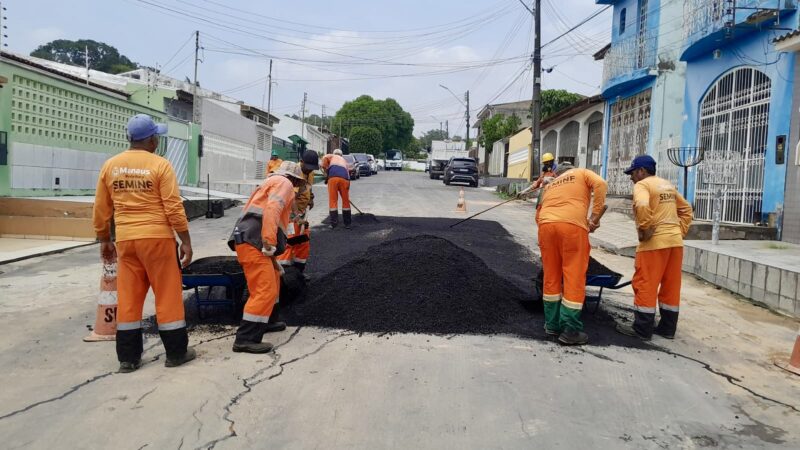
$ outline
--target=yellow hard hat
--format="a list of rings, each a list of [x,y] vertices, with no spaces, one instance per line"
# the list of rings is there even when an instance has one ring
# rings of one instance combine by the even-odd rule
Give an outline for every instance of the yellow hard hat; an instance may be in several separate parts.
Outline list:
[[[548,152],[543,154],[541,159],[543,163],[552,161],[555,159],[553,154]]]

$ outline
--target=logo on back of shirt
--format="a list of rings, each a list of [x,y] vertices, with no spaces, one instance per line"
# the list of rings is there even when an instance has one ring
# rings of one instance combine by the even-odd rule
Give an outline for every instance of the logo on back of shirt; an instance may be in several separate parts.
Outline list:
[[[117,177],[121,175],[147,176],[151,174],[151,169],[145,169],[122,167],[112,167],[112,176]]]
[[[154,182],[149,179],[145,179],[151,175],[151,169],[145,169],[122,167],[113,167],[111,171],[112,177],[122,179],[115,179],[112,183],[112,188],[114,192],[149,192],[153,190]]]
[[[674,187],[670,184],[664,184],[659,186],[659,190],[662,192],[659,195],[659,203],[668,203],[676,201],[675,193],[673,191]]]

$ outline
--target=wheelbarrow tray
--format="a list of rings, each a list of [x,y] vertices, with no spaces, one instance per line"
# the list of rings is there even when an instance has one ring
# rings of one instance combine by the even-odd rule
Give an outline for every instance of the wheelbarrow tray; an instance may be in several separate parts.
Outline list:
[[[203,310],[208,308],[223,307],[233,312],[234,316],[238,315],[243,305],[243,294],[246,287],[246,280],[244,274],[235,257],[206,257],[195,261],[182,271],[182,282],[184,290],[194,290],[193,299],[197,306],[199,316],[202,321],[205,315]],[[212,290],[218,287],[225,288],[225,298],[219,299],[212,298]],[[201,295],[200,288],[208,288],[205,294]],[[209,272],[220,272],[218,273],[203,273],[206,266]],[[218,269],[224,266],[224,270]]]
[[[611,274],[595,275],[587,274],[586,279],[586,285],[596,287],[612,288],[617,285],[622,277],[622,274]]]

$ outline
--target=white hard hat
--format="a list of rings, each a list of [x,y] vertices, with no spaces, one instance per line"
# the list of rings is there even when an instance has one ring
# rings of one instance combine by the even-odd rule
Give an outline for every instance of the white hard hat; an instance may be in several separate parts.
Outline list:
[[[290,161],[284,161],[274,173],[276,175],[280,175],[284,176],[298,179],[303,181],[307,181],[303,176],[302,171],[300,165],[294,162]]]

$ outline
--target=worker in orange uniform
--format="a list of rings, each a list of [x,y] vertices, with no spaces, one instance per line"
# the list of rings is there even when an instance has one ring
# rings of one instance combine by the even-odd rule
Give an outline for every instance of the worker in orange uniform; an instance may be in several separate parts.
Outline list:
[[[175,174],[169,161],[154,153],[160,142],[159,136],[167,133],[166,124],[156,124],[149,115],[139,114],[131,118],[126,126],[131,148],[106,161],[101,170],[97,184],[93,215],[94,230],[101,245],[101,252],[107,257],[116,254],[118,262],[117,288],[118,296],[116,348],[121,373],[133,372],[140,367],[143,350],[142,313],[146,294],[151,287],[155,296],[156,317],[160,336],[166,351],[166,367],[177,367],[196,357],[195,349],[189,348],[183,304],[181,264],[184,268],[192,261],[192,249],[188,223]],[[113,214],[117,246],[111,241],[110,222]],[[180,237],[181,245],[176,246],[175,233]]]
[[[546,183],[548,178],[554,178],[557,167],[554,156],[553,154],[548,152],[542,155],[542,161],[543,167],[540,176],[532,184],[526,191],[539,189]]]
[[[265,180],[250,197],[236,223],[228,244],[231,249],[236,251],[238,259],[243,268],[250,295],[245,306],[242,320],[237,332],[233,347],[233,352],[266,353],[272,350],[273,344],[266,342],[262,342],[263,334],[273,328],[285,328],[285,324],[270,322],[270,317],[279,295],[281,268],[274,258],[285,251],[287,231],[295,196],[294,188],[303,186],[306,182],[299,166],[295,162],[284,161],[280,167]]]
[[[538,235],[544,273],[543,288],[545,331],[548,335],[557,336],[560,343],[571,345],[581,345],[588,342],[588,336],[583,331],[583,324],[580,318],[585,298],[585,285],[590,249],[588,234],[598,228],[605,202],[607,184],[598,174],[586,169],[574,168],[566,163],[556,171],[557,177],[546,186],[537,220],[539,230]],[[587,220],[590,204],[592,204],[592,216]]]
[[[270,161],[268,163],[267,171],[266,175],[273,173],[279,168],[283,161],[279,157],[277,150],[272,150]]]
[[[338,226],[338,200],[340,196],[342,200],[342,215],[345,228],[349,229],[351,226],[351,212],[349,196],[350,180],[346,161],[342,156],[342,151],[337,149],[331,154],[325,155],[322,160],[321,167],[326,176],[326,182],[328,186],[330,224],[331,228]]]
[[[303,273],[310,253],[310,229],[307,219],[307,212],[314,207],[314,195],[312,191],[312,186],[314,182],[314,171],[319,169],[319,156],[314,150],[307,150],[303,154],[299,164],[306,181],[306,186],[294,188],[296,192],[294,214],[288,235],[286,251],[276,258],[283,267],[292,265]]]
[[[679,311],[683,253],[683,240],[689,229],[693,214],[692,207],[678,192],[672,182],[656,176],[656,162],[649,154],[635,157],[629,169],[624,170],[634,183],[633,205],[639,241],[636,253],[635,272],[632,282],[634,293],[634,325],[618,323],[617,330],[624,334],[649,341],[654,333],[673,340],[676,330]],[[654,331],[656,301],[660,311],[660,320]]]

